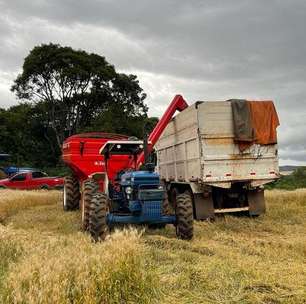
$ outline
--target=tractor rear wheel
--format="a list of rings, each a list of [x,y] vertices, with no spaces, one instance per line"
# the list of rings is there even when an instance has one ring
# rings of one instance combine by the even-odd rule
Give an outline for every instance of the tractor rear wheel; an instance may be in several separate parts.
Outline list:
[[[64,211],[71,211],[75,210],[79,208],[79,204],[80,196],[79,185],[78,181],[75,177],[71,176],[67,176],[64,181],[63,200],[63,207]]]
[[[96,192],[98,193],[94,194],[90,205],[89,222],[89,231],[91,236],[95,242],[99,241],[104,240],[107,235],[109,229],[108,228],[107,222],[108,202],[108,198],[106,194],[101,192]]]
[[[177,219],[176,228],[176,233],[179,238],[185,240],[191,240],[193,236],[193,209],[192,198],[190,194],[191,193],[186,192],[185,193],[179,194],[177,195],[176,200],[176,215]]]
[[[84,182],[83,186],[82,199],[81,205],[82,217],[82,227],[84,231],[88,230],[89,222],[90,206],[93,196],[98,190],[99,186],[97,182],[93,179],[89,179]]]

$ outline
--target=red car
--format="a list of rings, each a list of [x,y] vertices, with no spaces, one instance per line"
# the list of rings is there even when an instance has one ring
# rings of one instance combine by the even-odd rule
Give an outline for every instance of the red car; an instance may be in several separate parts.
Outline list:
[[[46,173],[39,171],[34,171],[32,172],[27,172],[19,173],[9,178],[0,180],[0,188],[26,189],[28,190],[33,189],[57,189],[62,188],[64,183],[64,179],[59,177],[48,177]]]

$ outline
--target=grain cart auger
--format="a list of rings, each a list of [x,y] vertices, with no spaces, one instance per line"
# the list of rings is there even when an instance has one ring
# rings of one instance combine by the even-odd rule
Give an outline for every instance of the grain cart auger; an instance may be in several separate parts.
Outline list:
[[[166,192],[161,183],[158,173],[153,172],[153,167],[149,164],[144,163],[146,153],[150,153],[164,130],[176,111],[182,111],[189,106],[181,95],[176,95],[158,123],[145,142],[133,139],[123,135],[100,133],[91,133],[75,135],[67,139],[63,145],[63,160],[71,168],[73,175],[65,179],[63,206],[66,211],[80,208],[82,212],[82,223],[83,229],[89,231],[94,240],[104,240],[109,228],[117,224],[143,224],[158,227],[162,227],[168,224],[175,224],[177,236],[183,239],[191,239],[193,235],[193,218],[192,201],[183,193],[177,199],[176,211],[170,214],[167,209],[167,201]],[[145,170],[140,170],[140,166],[144,166]]]

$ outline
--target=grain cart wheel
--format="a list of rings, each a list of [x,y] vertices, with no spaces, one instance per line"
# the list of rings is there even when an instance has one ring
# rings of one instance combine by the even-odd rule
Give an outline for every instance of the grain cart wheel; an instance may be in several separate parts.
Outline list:
[[[84,182],[83,186],[82,197],[81,207],[82,217],[82,227],[84,231],[88,230],[89,222],[90,205],[94,194],[98,191],[99,186],[97,182],[93,179],[89,179]]]
[[[176,215],[177,219],[176,228],[176,233],[178,237],[184,240],[188,240],[192,239],[193,235],[193,208],[192,199],[191,195],[187,192],[180,194],[177,195],[176,200]]]
[[[101,192],[96,192],[98,193],[94,194],[90,205],[89,222],[89,230],[90,234],[94,241],[98,242],[96,241],[104,240],[108,232],[108,228],[106,220],[106,218],[108,210],[108,198],[106,194]]]
[[[79,202],[80,198],[79,185],[78,180],[74,177],[70,176],[66,176],[64,181],[63,200],[63,207],[64,211],[71,211],[75,210],[79,208]]]

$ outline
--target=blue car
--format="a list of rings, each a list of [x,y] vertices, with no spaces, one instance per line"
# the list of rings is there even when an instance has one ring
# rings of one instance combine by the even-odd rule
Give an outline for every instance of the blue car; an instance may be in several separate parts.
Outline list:
[[[3,168],[3,170],[7,176],[11,176],[17,174],[17,173],[28,172],[38,171],[38,169],[26,167],[19,167],[9,166],[11,167],[7,167]]]
[[[18,173],[27,172],[40,171],[34,168],[24,167],[6,166],[8,167],[2,167],[0,168],[7,176],[11,176],[16,174]],[[10,154],[0,153],[0,161],[6,161],[10,158]]]

